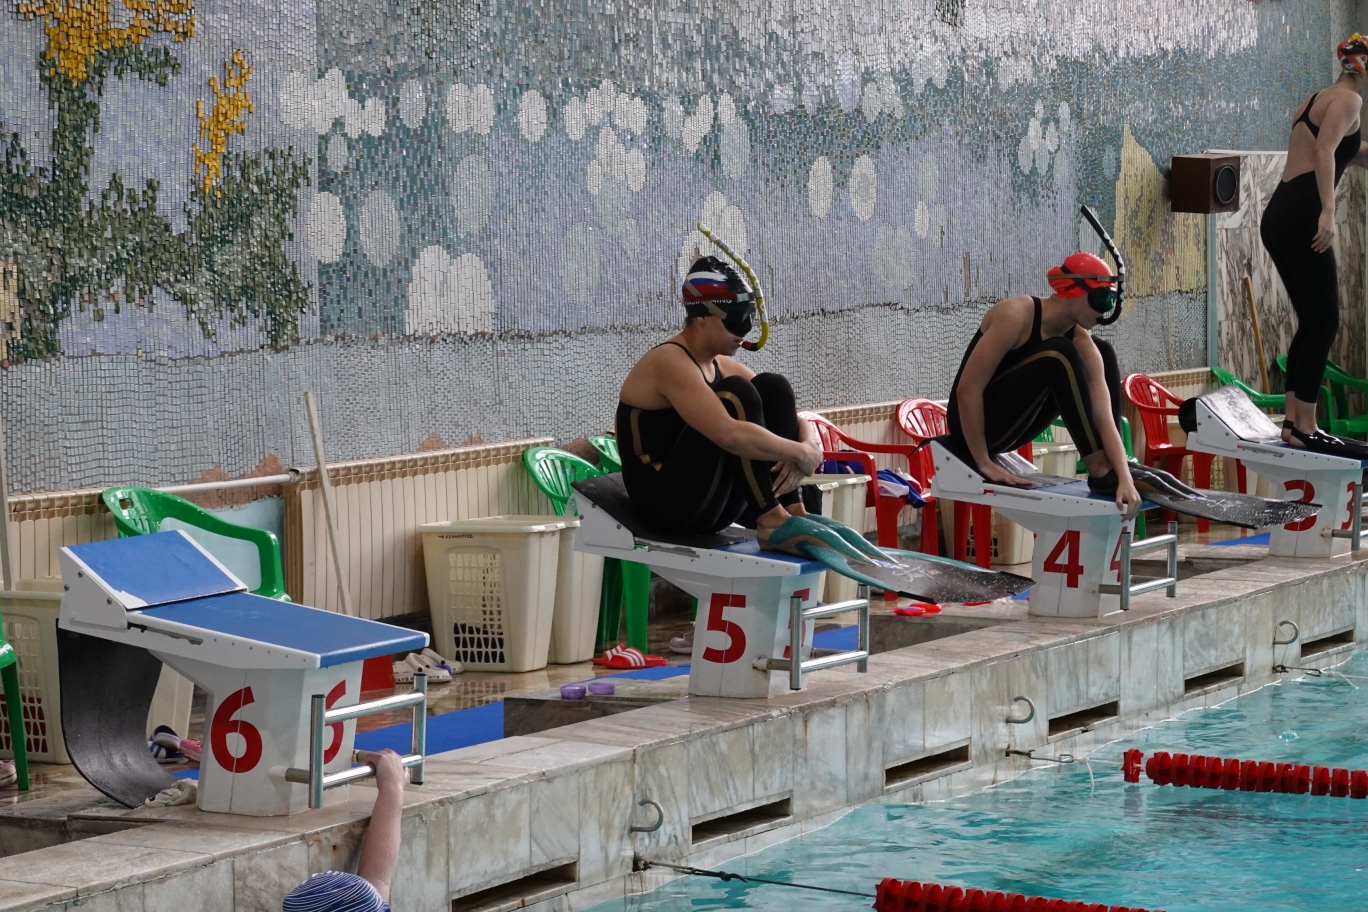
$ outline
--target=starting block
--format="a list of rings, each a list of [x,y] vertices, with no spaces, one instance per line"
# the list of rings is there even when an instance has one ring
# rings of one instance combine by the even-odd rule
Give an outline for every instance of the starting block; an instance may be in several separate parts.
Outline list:
[[[171,778],[157,767],[147,750],[144,725],[152,687],[117,691],[109,683],[131,667],[149,669],[153,688],[162,661],[200,686],[210,695],[197,797],[200,810],[261,816],[283,815],[320,805],[323,787],[363,777],[367,771],[351,770],[356,716],[415,705],[415,750],[404,761],[414,782],[422,782],[421,695],[408,695],[357,705],[364,659],[427,646],[427,634],[258,596],[183,532],[173,531],[62,548],[60,557],[65,588],[58,626],[64,695],[63,724],[74,765],[94,786],[124,804],[138,804]]]
[[[930,494],[948,500],[987,505],[1036,534],[1029,613],[1041,617],[1098,617],[1115,610],[1128,610],[1131,596],[1164,588],[1170,598],[1176,595],[1177,536],[1174,524],[1168,534],[1133,542],[1134,520],[1124,520],[1112,497],[1093,494],[1085,481],[1025,488],[990,483],[935,440],[930,444],[935,470]],[[1129,568],[1132,553],[1163,547],[1169,549],[1167,576],[1131,586]]]
[[[751,532],[734,528],[715,535],[663,539],[639,522],[619,475],[614,474],[576,483],[576,497],[581,523],[576,540],[577,550],[649,565],[652,570],[698,599],[689,682],[691,695],[765,698],[786,682],[771,677],[774,671],[786,672],[788,689],[801,689],[805,672],[854,663],[862,673],[867,670],[869,601],[867,587],[861,587],[859,599],[817,607],[823,563],[760,549]],[[813,620],[853,610],[859,611],[858,649],[812,659]]]
[[[1270,556],[1305,558],[1326,558],[1360,549],[1363,474],[1368,462],[1320,453],[1289,445],[1281,440],[1281,430],[1237,387],[1228,386],[1195,399],[1196,431],[1188,435],[1187,446],[1190,450],[1239,459],[1257,474],[1281,485],[1289,500],[1322,505],[1318,514],[1273,529],[1270,538]]]

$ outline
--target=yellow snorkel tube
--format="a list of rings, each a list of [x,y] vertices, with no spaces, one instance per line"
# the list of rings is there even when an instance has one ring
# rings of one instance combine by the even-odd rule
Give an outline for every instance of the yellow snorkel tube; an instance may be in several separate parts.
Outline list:
[[[744,258],[736,253],[719,237],[714,234],[710,228],[700,221],[696,228],[711,242],[717,246],[745,275],[753,290],[756,310],[760,323],[760,336],[756,342],[744,341],[740,344],[748,351],[757,351],[765,346],[769,333],[769,325],[763,305],[763,291],[757,275]]]

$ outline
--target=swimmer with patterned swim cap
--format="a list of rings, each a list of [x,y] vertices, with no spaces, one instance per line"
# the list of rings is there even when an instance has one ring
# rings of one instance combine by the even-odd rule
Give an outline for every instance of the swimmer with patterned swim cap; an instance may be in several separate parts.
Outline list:
[[[1036,437],[1058,417],[1062,416],[1089,474],[1089,487],[1095,492],[1115,496],[1118,509],[1132,516],[1142,503],[1129,469],[1120,433],[1121,376],[1115,353],[1109,342],[1091,337],[1090,330],[1119,312],[1118,280],[1105,261],[1090,253],[1077,252],[1046,273],[1053,294],[1046,298],[1018,295],[999,302],[988,310],[966,351],[949,396],[947,448],[993,483],[1024,486],[1026,482],[993,461],[994,456],[1018,449]]]
[[[1341,77],[1301,105],[1292,126],[1283,176],[1263,213],[1260,235],[1287,291],[1299,324],[1287,352],[1286,399],[1283,439],[1292,445],[1358,458],[1368,454],[1368,449],[1318,431],[1315,408],[1328,357],[1339,326],[1339,285],[1333,244],[1336,232],[1335,187],[1349,165],[1368,165],[1361,144],[1360,113],[1368,80],[1368,40],[1356,33],[1338,47]]]
[[[616,418],[616,432],[623,463],[623,481],[635,509],[648,524],[664,532],[684,535],[714,533],[737,521],[755,527],[761,547],[791,551],[802,539],[837,546],[830,531],[805,516],[798,484],[822,462],[822,450],[811,425],[798,417],[794,393],[787,379],[776,373],[756,373],[734,358],[752,328],[758,290],[731,265],[709,255],[694,261],[683,281],[681,299],[686,315],[682,331],[648,351],[631,370],[622,384]]]

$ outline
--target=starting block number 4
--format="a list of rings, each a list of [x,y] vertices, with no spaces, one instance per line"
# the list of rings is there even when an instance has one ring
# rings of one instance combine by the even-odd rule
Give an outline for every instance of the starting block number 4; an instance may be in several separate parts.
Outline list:
[[[731,591],[713,591],[699,601],[707,606],[696,621],[689,693],[705,696],[762,697],[769,695],[771,672],[756,669],[753,664],[757,658],[789,657],[790,596],[798,596],[805,604],[811,601],[820,574],[814,573],[797,576],[752,578],[731,581]],[[812,632],[809,624],[804,623],[803,643],[810,646]]]
[[[1043,562],[1042,568],[1045,572],[1064,575],[1066,588],[1077,589],[1085,568],[1080,561],[1080,530],[1072,529],[1064,532]]]

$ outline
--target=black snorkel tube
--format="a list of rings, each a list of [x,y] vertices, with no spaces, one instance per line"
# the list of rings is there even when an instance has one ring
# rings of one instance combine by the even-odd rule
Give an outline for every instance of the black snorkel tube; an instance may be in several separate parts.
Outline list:
[[[1115,302],[1111,310],[1098,321],[1098,325],[1105,326],[1115,323],[1121,314],[1125,293],[1126,271],[1125,261],[1110,235],[1102,225],[1095,212],[1088,205],[1082,205],[1079,210],[1098,236],[1116,264],[1116,275]]]

